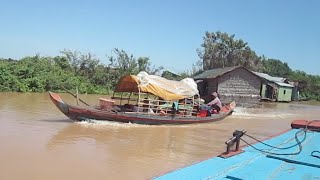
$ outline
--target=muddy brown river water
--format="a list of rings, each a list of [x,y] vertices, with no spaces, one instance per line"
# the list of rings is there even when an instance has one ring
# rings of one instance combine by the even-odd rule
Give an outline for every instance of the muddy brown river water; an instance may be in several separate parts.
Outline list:
[[[213,123],[189,125],[168,125],[154,126],[95,121],[90,123],[84,122],[74,122],[65,117],[51,102],[47,93],[0,93],[0,180],[40,180],[73,179],[82,180],[93,179],[97,180],[116,179],[149,179],[167,172],[217,155],[225,150],[224,142],[231,137],[233,131],[246,129],[250,135],[261,139],[283,131],[289,128],[292,120],[297,119],[320,119],[320,103],[303,102],[281,103],[264,103],[254,108],[236,108],[233,114],[222,121]],[[98,104],[99,95],[81,95],[82,99],[92,104]],[[61,94],[64,100],[74,104],[75,100],[69,94]]]

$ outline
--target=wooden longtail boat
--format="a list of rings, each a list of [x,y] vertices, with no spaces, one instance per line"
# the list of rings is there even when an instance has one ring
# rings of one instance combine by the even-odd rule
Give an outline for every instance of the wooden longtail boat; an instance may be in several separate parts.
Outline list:
[[[120,79],[115,88],[114,93],[111,99],[99,98],[99,106],[90,106],[86,107],[70,105],[63,101],[57,93],[49,92],[51,99],[61,112],[73,120],[99,120],[114,121],[126,123],[153,124],[180,124],[203,123],[212,122],[221,120],[232,113],[236,105],[234,101],[222,107],[220,113],[203,111],[199,111],[201,100],[197,86],[193,79],[189,78],[186,78],[180,81],[167,80],[165,78],[153,75],[149,75],[145,72],[141,72],[137,75],[132,75],[124,76]]]
[[[226,152],[219,156],[208,159],[186,167],[175,170],[154,178],[155,180],[196,179],[231,179],[235,180],[250,179],[279,179],[283,180],[292,179],[319,179],[320,175],[320,145],[319,141],[320,137],[320,120],[314,120],[310,121],[304,120],[296,120],[291,123],[292,128],[284,132],[254,144],[250,144],[241,150],[241,148],[232,150],[227,148]],[[237,131],[231,139],[225,142],[227,144],[235,140],[235,144],[239,145],[238,142],[248,138],[248,132],[242,131]]]
[[[127,123],[148,124],[152,125],[161,124],[180,124],[203,123],[212,122],[221,120],[232,113],[235,106],[234,102],[229,104],[222,107],[220,113],[209,116],[204,117],[200,117],[200,115],[196,116],[188,116],[176,114],[177,115],[170,114],[166,115],[156,114],[154,113],[150,114],[146,113],[126,112],[107,110],[102,110],[94,106],[87,106],[89,107],[70,105],[63,101],[57,93],[49,92],[50,97],[52,101],[61,112],[71,119],[79,121],[86,120],[98,120],[113,121]]]

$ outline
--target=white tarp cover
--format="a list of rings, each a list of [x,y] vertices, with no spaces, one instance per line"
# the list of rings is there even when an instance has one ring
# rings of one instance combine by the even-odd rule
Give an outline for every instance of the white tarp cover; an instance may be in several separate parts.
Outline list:
[[[159,76],[154,75],[150,75],[143,71],[134,76],[135,75],[131,75],[122,77],[118,83],[115,89],[116,92],[146,92],[151,93],[165,100],[176,100],[193,96],[199,94],[195,81],[191,78],[186,78],[180,81],[169,80]]]
[[[200,93],[199,92],[197,88],[197,84],[195,82],[192,78],[187,78],[183,79],[180,81],[169,80],[159,76],[154,75],[150,75],[143,71],[137,74],[137,75],[139,82],[139,87],[146,87],[149,83],[157,86],[169,92],[187,97],[190,97]]]

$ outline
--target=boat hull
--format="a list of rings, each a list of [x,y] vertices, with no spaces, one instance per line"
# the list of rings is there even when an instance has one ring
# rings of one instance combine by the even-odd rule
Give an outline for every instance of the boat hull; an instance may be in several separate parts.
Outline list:
[[[308,129],[291,129],[270,138],[260,143],[253,144],[254,148],[250,146],[243,148],[243,152],[234,156],[228,158],[218,157],[214,157],[197,163],[165,174],[154,178],[158,180],[183,179],[286,179],[320,179],[320,146],[319,142],[320,134],[320,126],[314,126],[316,131]],[[291,124],[295,126],[302,123],[299,121],[295,121]],[[269,147],[262,143],[264,143],[275,146],[276,148]],[[258,151],[259,150],[263,150],[269,153]],[[314,124],[320,121],[312,121]]]
[[[102,110],[97,109],[93,107],[86,107],[76,106],[70,105],[64,102],[57,93],[49,92],[50,97],[52,101],[56,106],[59,110],[71,119],[79,121],[86,120],[114,121],[119,122],[126,123],[147,124],[151,125],[166,124],[186,124],[201,123],[205,123],[219,121],[223,119],[229,115],[232,114],[234,107],[228,107],[222,112],[218,114],[213,114],[207,117],[186,116],[186,117],[176,115],[168,116],[159,116],[144,114],[133,113],[121,112],[117,112]]]

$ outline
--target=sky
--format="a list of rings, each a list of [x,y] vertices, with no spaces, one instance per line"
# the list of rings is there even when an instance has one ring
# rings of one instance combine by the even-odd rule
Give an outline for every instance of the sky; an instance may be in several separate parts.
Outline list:
[[[60,50],[67,49],[84,53],[93,53],[104,64],[109,64],[107,56],[111,56],[114,48],[122,49],[135,57],[149,57],[152,64],[157,67],[162,66],[176,73],[190,71],[199,58],[196,50],[200,48],[206,31],[211,32],[221,31],[230,34],[235,34],[235,39],[243,39],[258,55],[287,62],[291,69],[304,71],[309,74],[320,75],[320,1],[316,0],[303,1],[299,0],[226,0],[222,1],[208,0],[122,0],[115,1],[101,0],[56,0],[52,1],[38,0],[0,0],[0,58],[7,58],[20,59],[26,56],[32,56],[38,54],[42,56],[54,56],[61,55]]]

